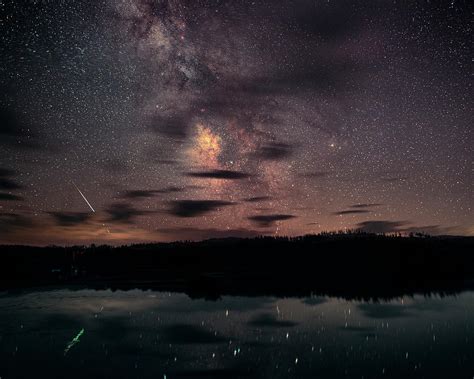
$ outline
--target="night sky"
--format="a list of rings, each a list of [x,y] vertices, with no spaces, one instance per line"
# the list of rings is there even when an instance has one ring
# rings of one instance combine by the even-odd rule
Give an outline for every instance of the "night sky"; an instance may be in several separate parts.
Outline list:
[[[297,235],[349,229],[385,232],[473,235],[474,151],[472,8],[468,1],[439,1],[193,0],[46,0],[14,1],[0,0],[0,243],[53,244],[123,243],[259,235]]]

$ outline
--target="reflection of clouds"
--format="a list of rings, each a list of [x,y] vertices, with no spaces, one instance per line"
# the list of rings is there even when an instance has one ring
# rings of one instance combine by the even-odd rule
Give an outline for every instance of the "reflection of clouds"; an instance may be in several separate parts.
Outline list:
[[[122,291],[101,290],[103,291],[85,290],[72,291],[68,290],[57,290],[59,291],[35,292],[25,294],[16,299],[17,305],[24,304],[25,310],[33,310],[47,313],[53,309],[58,312],[83,316],[86,315],[94,315],[100,313],[114,313],[119,314],[124,313],[144,311],[152,307],[159,307],[162,300],[165,302],[168,295],[162,294],[156,298],[149,297],[146,292],[138,290]],[[185,295],[176,294],[175,296],[185,299]],[[36,304],[43,304],[40,308],[34,306]]]
[[[393,304],[373,304],[366,303],[358,305],[359,310],[361,310],[366,317],[384,319],[389,318],[410,317],[411,315],[407,307],[403,305]]]
[[[131,312],[138,312],[153,311],[161,313],[180,314],[195,313],[199,312],[208,313],[223,312],[227,311],[241,313],[256,310],[264,310],[272,307],[277,299],[271,297],[265,298],[253,298],[225,296],[217,300],[197,299],[191,299],[186,294],[145,291],[137,290],[122,291],[102,290],[98,291],[92,290],[82,290],[76,291],[62,290],[47,292],[34,292],[22,295],[21,298],[12,298],[13,306],[24,304],[46,303],[55,308],[57,312],[71,313],[85,315],[104,314],[127,315]],[[37,308],[26,307],[31,310]],[[49,307],[43,309],[48,312]]]
[[[192,301],[183,301],[180,299],[173,296],[168,301],[166,305],[166,311],[176,313],[199,312],[207,312],[211,313],[216,312],[223,312],[227,311],[232,312],[246,312],[261,309],[265,309],[273,305],[276,300],[275,298],[256,298],[234,297],[226,296],[216,300],[193,299]]]
[[[327,298],[321,297],[310,297],[302,300],[302,304],[303,303],[310,306],[315,306],[326,303],[328,300]]]
[[[298,323],[288,320],[281,320],[276,318],[274,314],[266,313],[262,313],[253,318],[248,324],[248,325],[256,327],[283,327],[281,328],[292,327],[298,325]]]
[[[449,299],[424,298],[421,300],[417,298],[415,299],[403,299],[403,303],[364,303],[357,306],[360,311],[367,317],[377,319],[395,318],[414,317],[418,315],[422,312],[443,312],[449,309],[457,308],[455,304],[450,304]]]
[[[345,366],[340,357],[345,356],[351,365],[372,361],[375,353],[382,364],[389,364],[399,357],[400,351],[392,347],[406,342],[410,357],[429,350],[435,332],[443,342],[440,348],[455,349],[463,354],[471,350],[469,344],[460,346],[457,338],[451,340],[457,345],[447,345],[443,333],[470,336],[466,322],[474,310],[473,294],[462,294],[456,298],[424,298],[420,296],[400,299],[400,303],[372,303],[350,302],[333,298],[311,297],[306,299],[292,298],[279,299],[268,297],[261,298],[225,297],[217,301],[193,300],[186,295],[135,290],[127,291],[60,290],[17,294],[4,294],[0,299],[0,330],[4,331],[0,340],[0,353],[11,352],[18,346],[21,353],[15,362],[29,363],[32,356],[51,370],[55,377],[65,377],[76,362],[94,362],[97,358],[108,363],[99,367],[105,376],[116,377],[162,377],[165,371],[169,377],[262,377],[262,368],[266,377],[278,378],[297,377],[342,377]],[[66,344],[81,329],[86,330],[80,342],[68,354],[67,365],[57,365],[57,354],[62,354]],[[95,377],[99,365],[81,365],[68,377]],[[29,377],[35,375],[21,375],[34,368],[24,364],[18,377]],[[430,356],[419,354],[422,364],[428,368]],[[364,349],[348,350],[348,346],[360,346],[361,338],[365,338]],[[399,321],[381,322],[379,317],[399,317]],[[280,370],[272,371],[277,358]],[[411,339],[412,333],[418,333],[421,338]],[[288,377],[288,368],[292,368],[294,375]],[[37,349],[46,342],[48,349]],[[421,311],[423,317],[404,317],[418,315]]]

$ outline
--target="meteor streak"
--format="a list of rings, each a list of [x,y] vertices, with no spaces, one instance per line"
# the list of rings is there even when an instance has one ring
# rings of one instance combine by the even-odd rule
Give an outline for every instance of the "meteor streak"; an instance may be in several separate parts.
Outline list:
[[[84,333],[84,328],[82,328],[76,336],[69,342],[64,351],[64,355],[66,355],[73,346],[80,342],[80,338]]]
[[[74,182],[73,184],[74,186],[78,191],[82,197],[85,201],[92,211],[93,212],[95,213],[95,211],[93,207],[91,205],[87,199],[77,186],[76,186]]]

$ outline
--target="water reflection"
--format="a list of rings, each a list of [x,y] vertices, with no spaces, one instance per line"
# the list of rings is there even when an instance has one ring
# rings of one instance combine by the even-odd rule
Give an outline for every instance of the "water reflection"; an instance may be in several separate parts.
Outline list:
[[[144,291],[126,291],[59,290],[17,294],[3,294],[0,298],[0,378],[55,377],[81,378],[88,377],[119,378],[306,378],[377,378],[381,377],[470,378],[474,377],[474,331],[472,327],[474,312],[474,293],[463,293],[456,297],[406,297],[384,303],[371,303],[320,297],[296,299],[225,297],[217,301],[192,300],[185,295]]]

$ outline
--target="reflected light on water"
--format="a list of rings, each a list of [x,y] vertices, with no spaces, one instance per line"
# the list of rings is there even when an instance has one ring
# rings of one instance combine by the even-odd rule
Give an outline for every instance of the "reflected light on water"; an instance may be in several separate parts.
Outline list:
[[[472,322],[474,314],[474,293],[467,292],[454,297],[408,297],[376,303],[321,297],[300,298],[244,297],[225,297],[217,301],[193,300],[183,294],[165,293],[135,290],[131,291],[55,290],[1,295],[0,300],[0,378],[46,377],[181,378],[301,378],[308,377],[338,378],[419,377],[434,378],[461,377],[472,378],[474,374],[474,351]]]

